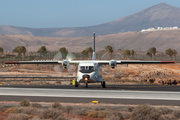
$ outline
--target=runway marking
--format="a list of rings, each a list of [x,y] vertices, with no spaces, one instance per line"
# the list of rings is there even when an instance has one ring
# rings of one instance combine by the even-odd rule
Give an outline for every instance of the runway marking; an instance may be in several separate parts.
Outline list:
[[[33,88],[9,88],[1,87],[0,90],[0,95],[13,96],[31,96],[50,97],[64,97],[87,98],[107,98],[126,99],[139,99],[164,100],[180,100],[180,92],[176,92],[154,91],[135,91],[125,90],[127,91],[121,90],[123,91],[117,90],[94,90],[76,89],[51,89]]]

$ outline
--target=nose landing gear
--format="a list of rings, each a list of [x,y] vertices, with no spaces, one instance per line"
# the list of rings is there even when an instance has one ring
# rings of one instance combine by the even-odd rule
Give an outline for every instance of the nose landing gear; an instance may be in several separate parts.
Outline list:
[[[88,88],[88,82],[86,80],[85,85],[86,83],[86,88]]]

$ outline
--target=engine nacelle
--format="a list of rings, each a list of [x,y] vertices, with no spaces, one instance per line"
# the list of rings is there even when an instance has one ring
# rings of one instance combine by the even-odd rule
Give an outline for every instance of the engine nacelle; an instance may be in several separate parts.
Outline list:
[[[68,60],[64,60],[62,63],[63,68],[67,69],[67,68],[69,65],[69,61]]]
[[[116,60],[111,60],[109,63],[110,66],[113,70],[117,65]]]

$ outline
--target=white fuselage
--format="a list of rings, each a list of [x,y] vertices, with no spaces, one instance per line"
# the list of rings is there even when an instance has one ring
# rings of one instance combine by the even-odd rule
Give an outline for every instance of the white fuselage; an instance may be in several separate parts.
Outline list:
[[[77,82],[81,83],[85,83],[87,81],[89,83],[103,82],[102,81],[102,68],[98,63],[92,62],[80,62],[78,67],[77,76]]]

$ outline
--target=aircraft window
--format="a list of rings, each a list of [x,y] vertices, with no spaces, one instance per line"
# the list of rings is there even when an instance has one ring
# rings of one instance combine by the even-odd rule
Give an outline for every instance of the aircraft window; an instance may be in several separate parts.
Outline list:
[[[85,66],[81,66],[80,69],[81,70],[85,70]]]
[[[89,66],[89,70],[94,70],[94,67],[93,66]]]

